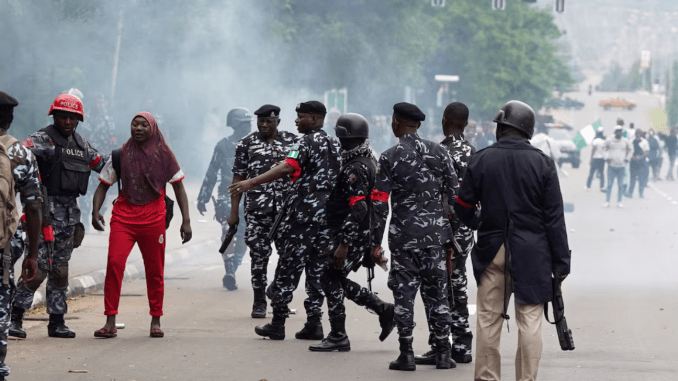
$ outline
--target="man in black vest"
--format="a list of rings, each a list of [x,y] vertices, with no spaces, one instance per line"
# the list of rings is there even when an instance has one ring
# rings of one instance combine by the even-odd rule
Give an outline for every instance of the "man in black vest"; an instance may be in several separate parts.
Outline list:
[[[308,348],[312,351],[350,351],[350,344],[345,329],[345,318],[344,296],[362,306],[367,306],[378,314],[382,331],[379,338],[383,342],[394,328],[394,305],[383,301],[374,293],[346,277],[352,271],[357,271],[361,265],[374,268],[375,264],[371,252],[370,226],[371,196],[375,181],[377,164],[368,142],[369,128],[367,120],[362,115],[349,113],[338,118],[335,129],[336,134],[340,142],[341,168],[334,188],[327,203],[327,217],[331,241],[328,257],[329,261],[325,264],[323,280],[323,289],[327,298],[331,331],[323,341]]]
[[[57,96],[47,115],[53,115],[54,123],[30,135],[23,143],[37,158],[43,189],[46,189],[50,213],[44,217],[43,228],[43,242],[39,243],[38,270],[36,276],[25,283],[19,282],[13,304],[11,336],[26,337],[25,331],[20,329],[24,311],[31,307],[35,291],[47,277],[46,291],[47,311],[50,315],[47,334],[51,337],[74,338],[76,334],[64,324],[64,315],[67,311],[66,294],[68,286],[68,264],[74,247],[79,247],[84,235],[84,227],[80,220],[80,211],[77,201],[78,196],[86,194],[90,172],[94,170],[99,173],[109,158],[100,156],[90,143],[76,132],[77,123],[85,118],[81,99],[69,94],[62,94]]]

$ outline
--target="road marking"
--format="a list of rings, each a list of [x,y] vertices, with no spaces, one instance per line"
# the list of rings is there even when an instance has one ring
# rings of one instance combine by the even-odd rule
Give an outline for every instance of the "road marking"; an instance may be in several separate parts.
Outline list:
[[[475,315],[477,308],[476,304],[469,304],[468,306],[469,316],[474,315]]]
[[[647,187],[652,189],[665,199],[671,204],[675,206],[678,206],[678,202],[674,200],[666,193],[659,189],[656,185],[652,183],[647,183]]]

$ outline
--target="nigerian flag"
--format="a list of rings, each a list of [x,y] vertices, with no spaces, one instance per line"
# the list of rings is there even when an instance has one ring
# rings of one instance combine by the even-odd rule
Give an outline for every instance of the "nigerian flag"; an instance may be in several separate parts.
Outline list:
[[[602,126],[600,119],[592,124],[588,125],[580,130],[576,137],[573,140],[578,149],[582,149],[592,142],[598,129]]]

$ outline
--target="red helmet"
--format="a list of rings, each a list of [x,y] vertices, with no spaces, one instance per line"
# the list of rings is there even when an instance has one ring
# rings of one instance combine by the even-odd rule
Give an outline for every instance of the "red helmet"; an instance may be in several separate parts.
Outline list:
[[[74,113],[79,115],[80,122],[84,120],[84,115],[83,104],[81,100],[74,95],[66,94],[59,94],[55,99],[49,110],[48,115],[52,115],[55,110],[64,111]]]

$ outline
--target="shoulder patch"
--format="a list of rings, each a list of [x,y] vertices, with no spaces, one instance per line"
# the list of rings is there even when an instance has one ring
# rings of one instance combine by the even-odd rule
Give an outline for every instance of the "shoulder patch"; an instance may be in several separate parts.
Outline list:
[[[290,151],[288,155],[287,156],[288,158],[297,159],[299,155],[299,151],[300,145],[299,143],[295,143],[290,147]]]

